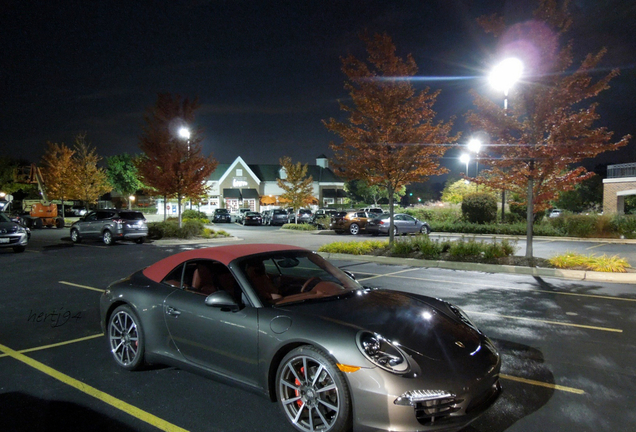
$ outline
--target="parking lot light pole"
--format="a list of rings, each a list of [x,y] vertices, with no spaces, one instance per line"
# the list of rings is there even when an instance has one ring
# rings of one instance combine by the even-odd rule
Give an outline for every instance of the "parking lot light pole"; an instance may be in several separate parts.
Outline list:
[[[503,91],[504,95],[504,115],[507,115],[508,105],[508,94],[510,89],[521,77],[523,70],[523,64],[518,58],[507,58],[494,67],[489,77],[490,84],[495,90]],[[505,219],[505,189],[502,189],[502,211],[501,222],[504,223]]]

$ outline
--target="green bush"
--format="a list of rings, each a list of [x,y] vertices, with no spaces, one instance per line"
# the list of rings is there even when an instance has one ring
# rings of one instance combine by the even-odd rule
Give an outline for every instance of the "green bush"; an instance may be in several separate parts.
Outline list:
[[[469,222],[482,224],[486,223],[495,222],[497,215],[497,203],[494,197],[490,194],[479,192],[465,195],[461,207],[463,218]]]
[[[342,253],[356,255],[364,255],[371,254],[378,251],[385,250],[388,245],[388,241],[374,240],[370,240],[366,241],[336,242],[323,245],[318,249],[319,252],[336,253]]]
[[[404,210],[404,213],[408,214],[422,221],[426,221],[430,224],[432,222],[444,223],[449,222],[453,223],[461,220],[462,216],[459,207],[454,207],[445,206],[443,207],[409,208]]]
[[[284,229],[300,231],[313,231],[317,230],[317,227],[311,224],[305,223],[297,223],[299,224],[291,223],[287,223],[289,224],[285,224],[280,228]]]
[[[189,210],[184,210],[182,213],[182,219],[197,219],[205,221],[204,223],[209,223],[209,220],[207,216],[204,212],[201,212],[196,210],[188,209]]]
[[[632,239],[636,238],[636,215],[617,215],[612,217],[610,223],[613,232],[614,232],[620,236],[624,236],[626,238]]]
[[[449,255],[456,258],[470,256],[479,256],[482,252],[483,242],[477,242],[474,238],[467,240],[462,236],[460,239],[452,243],[449,250]]]
[[[184,220],[180,229],[177,221],[172,218],[163,222],[156,222],[148,224],[149,230],[149,238],[153,239],[170,238],[175,238],[186,239],[194,237],[202,236],[204,229],[204,225],[199,219]]]
[[[432,240],[428,235],[416,235],[396,239],[391,250],[391,255],[402,256],[407,256],[414,252],[418,252],[423,259],[435,259],[439,258],[441,254],[449,249],[450,245],[450,240],[446,240],[442,242],[438,240]]]

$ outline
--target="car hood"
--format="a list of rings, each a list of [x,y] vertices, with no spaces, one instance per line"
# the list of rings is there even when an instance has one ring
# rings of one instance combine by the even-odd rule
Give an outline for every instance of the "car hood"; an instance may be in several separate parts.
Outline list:
[[[14,222],[0,222],[0,232],[14,233],[18,230],[20,226]]]
[[[418,363],[453,363],[455,367],[470,367],[475,365],[475,359],[480,358],[489,364],[498,363],[498,354],[488,339],[475,328],[463,322],[459,316],[449,308],[448,303],[433,298],[388,290],[361,290],[344,298],[329,298],[316,301],[289,305],[286,309],[295,314],[310,315],[316,318],[376,333],[397,344],[412,357],[421,359]]]

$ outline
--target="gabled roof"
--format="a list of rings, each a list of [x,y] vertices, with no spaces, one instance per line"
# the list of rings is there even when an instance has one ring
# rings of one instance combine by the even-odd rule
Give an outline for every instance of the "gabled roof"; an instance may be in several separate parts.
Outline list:
[[[222,182],[225,178],[238,163],[239,159],[259,184],[261,181],[274,182],[278,179],[281,167],[279,164],[262,164],[248,165],[239,157],[231,164],[218,164],[217,168],[210,176],[208,180]],[[307,174],[312,176],[314,181],[323,182],[343,182],[343,180],[334,174],[332,170],[328,168],[324,168],[317,165],[308,165]]]

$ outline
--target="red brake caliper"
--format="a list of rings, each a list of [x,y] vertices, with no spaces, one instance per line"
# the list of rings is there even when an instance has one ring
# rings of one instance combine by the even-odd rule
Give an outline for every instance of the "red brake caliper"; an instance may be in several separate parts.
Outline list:
[[[303,401],[300,399],[298,399],[296,402],[297,406],[300,407],[303,405]],[[301,384],[299,380],[297,379],[295,379],[295,384],[296,386],[300,386]],[[295,390],[295,394],[297,398],[298,397],[300,396],[300,394],[299,390]],[[304,367],[301,367],[300,371],[302,375],[303,373],[304,375]]]

